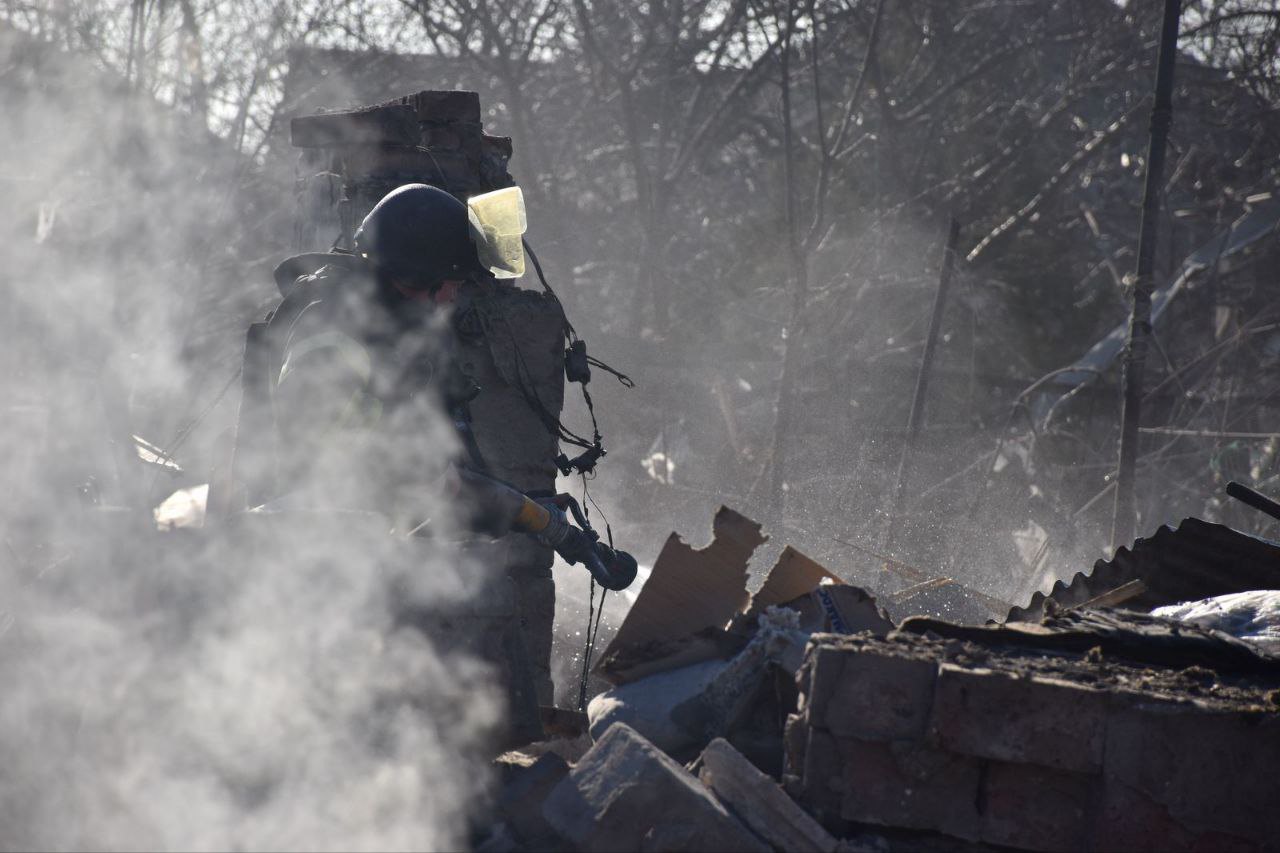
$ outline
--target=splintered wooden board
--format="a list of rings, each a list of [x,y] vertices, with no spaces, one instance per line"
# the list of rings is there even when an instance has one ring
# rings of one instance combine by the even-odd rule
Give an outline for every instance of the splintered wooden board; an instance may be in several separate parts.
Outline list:
[[[790,546],[786,546],[775,565],[768,574],[764,582],[751,599],[750,613],[755,614],[770,606],[784,604],[809,593],[825,581],[835,584],[844,584],[841,580],[820,564]]]
[[[747,604],[748,560],[756,548],[767,540],[759,524],[726,507],[720,507],[713,524],[713,541],[705,548],[695,550],[674,533],[669,537],[637,599],[601,659],[607,659],[617,650],[660,640],[669,640],[689,635],[708,627],[722,627]]]

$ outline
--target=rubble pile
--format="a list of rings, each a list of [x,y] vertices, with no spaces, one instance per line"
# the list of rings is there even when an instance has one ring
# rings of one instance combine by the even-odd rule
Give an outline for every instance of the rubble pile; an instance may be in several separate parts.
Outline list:
[[[709,547],[694,550],[673,535],[596,672],[615,685],[592,700],[581,738],[538,744],[503,756],[508,780],[479,842],[480,849],[667,850],[1138,850],[1269,849],[1280,836],[1280,798],[1265,780],[1280,762],[1280,656],[1214,628],[1135,610],[1038,602],[1041,620],[973,626],[920,615],[895,624],[870,596],[789,547],[752,597],[745,592],[747,558],[765,538],[753,522],[722,508]]]

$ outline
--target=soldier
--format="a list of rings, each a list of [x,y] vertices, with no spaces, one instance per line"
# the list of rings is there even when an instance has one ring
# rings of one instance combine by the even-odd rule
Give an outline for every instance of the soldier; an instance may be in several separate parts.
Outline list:
[[[354,237],[354,253],[306,257],[324,263],[296,280],[269,321],[271,396],[277,433],[276,505],[321,505],[377,510],[389,516],[400,533],[424,530],[429,519],[423,510],[446,497],[457,523],[497,536],[520,531],[555,549],[569,564],[582,562],[605,588],[624,589],[635,575],[633,561],[619,560],[590,533],[572,525],[556,499],[533,499],[489,475],[470,429],[469,402],[482,391],[451,357],[455,336],[483,333],[462,321],[470,312],[459,302],[466,283],[492,286],[492,276],[480,260],[467,206],[445,191],[423,184],[408,184],[390,192],[370,211]],[[429,432],[441,411],[448,415],[456,435]]]

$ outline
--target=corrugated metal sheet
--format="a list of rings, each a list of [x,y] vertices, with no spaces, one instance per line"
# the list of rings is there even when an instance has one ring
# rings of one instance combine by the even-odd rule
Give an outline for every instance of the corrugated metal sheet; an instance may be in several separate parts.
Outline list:
[[[1149,609],[1161,605],[1256,589],[1280,589],[1280,544],[1195,518],[1187,518],[1175,530],[1163,525],[1152,537],[1137,540],[1131,548],[1120,548],[1111,560],[1099,560],[1089,574],[1077,573],[1069,583],[1057,582],[1048,595],[1037,592],[1026,607],[1014,607],[1005,621],[1035,621],[1041,618],[1047,597],[1066,607],[1078,605],[1135,579],[1143,580],[1147,588],[1141,595],[1126,602],[1125,607]]]

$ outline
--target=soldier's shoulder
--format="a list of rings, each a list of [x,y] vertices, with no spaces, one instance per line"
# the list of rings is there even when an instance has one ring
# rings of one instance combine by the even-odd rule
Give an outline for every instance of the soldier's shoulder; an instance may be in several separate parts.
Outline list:
[[[317,290],[367,276],[369,272],[365,260],[355,255],[340,253],[304,253],[287,258],[275,267],[273,276],[281,295],[286,297],[301,287]]]
[[[277,282],[283,296],[269,319],[270,327],[282,338],[293,337],[302,330],[312,330],[353,325],[354,319],[368,312],[362,309],[372,292],[368,270],[361,259],[348,255],[316,253],[308,256],[294,256],[277,267]]]

